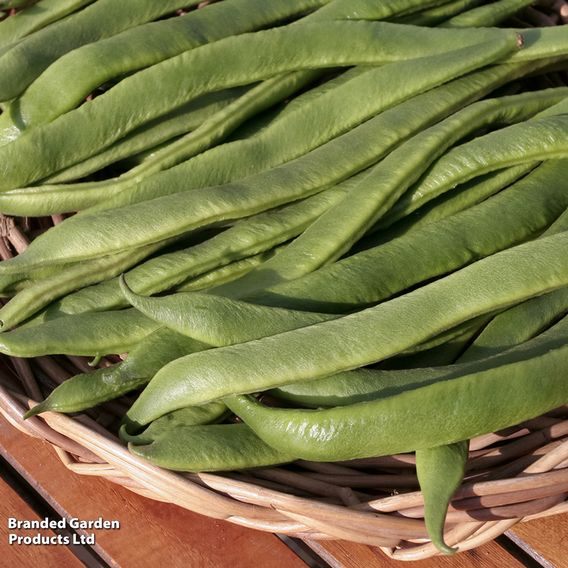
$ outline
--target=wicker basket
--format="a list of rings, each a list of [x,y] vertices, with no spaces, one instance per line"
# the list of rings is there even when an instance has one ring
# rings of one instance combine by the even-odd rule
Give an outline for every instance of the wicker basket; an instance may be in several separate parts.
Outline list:
[[[175,504],[192,511],[247,527],[312,540],[341,539],[380,547],[389,557],[400,560],[419,560],[440,554],[427,538],[423,516],[423,498],[418,488],[414,456],[409,454],[337,463],[296,462],[287,466],[225,474],[178,474],[160,469],[130,454],[115,434],[118,421],[132,401],[128,398],[108,403],[86,414],[72,417],[49,412],[23,422],[24,411],[46,396],[53,387],[77,373],[93,370],[82,357],[44,357],[28,360],[3,357],[0,366],[0,411],[10,423],[24,433],[48,441],[67,468],[78,474],[104,477],[146,497]],[[568,512],[568,410],[566,406],[510,429],[472,440],[466,478],[454,497],[447,516],[446,542],[462,551],[472,549],[497,537],[519,522]],[[37,233],[62,220],[62,216],[30,221],[0,216],[0,256],[5,259],[22,252]],[[542,0],[543,11],[528,8],[517,22],[520,26],[568,23],[568,3],[564,0]],[[566,74],[547,77],[542,87],[567,83]],[[106,359],[100,365],[111,365],[116,360]]]
[[[101,476],[149,498],[176,504],[189,510],[251,528],[313,540],[341,539],[378,546],[390,557],[402,560],[418,560],[439,554],[428,540],[423,519],[423,498],[418,489],[413,455],[409,454],[339,463],[296,462],[287,466],[218,475],[206,474],[178,474],[160,469],[130,454],[113,433],[130,400],[113,401],[83,415],[70,417],[50,412],[23,422],[22,415],[55,386],[75,374],[89,370],[86,359],[78,357],[40,357],[30,360],[4,358],[0,369],[0,411],[9,422],[26,434],[48,441],[67,468],[78,474]],[[450,508],[447,519],[447,542],[463,551],[476,547],[495,538],[519,522],[568,511],[568,410],[567,406],[503,432],[480,437],[472,441],[467,475]],[[28,238],[61,217],[33,221],[0,218],[0,256],[7,258],[25,249]],[[113,360],[102,360],[101,365],[110,365]]]

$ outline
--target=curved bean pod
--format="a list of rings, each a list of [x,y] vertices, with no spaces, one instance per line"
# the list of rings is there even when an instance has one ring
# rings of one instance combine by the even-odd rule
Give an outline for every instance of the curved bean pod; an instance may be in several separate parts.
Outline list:
[[[198,46],[230,36],[252,31],[304,13],[325,4],[327,0],[274,0],[270,2],[260,2],[256,0],[225,0],[224,2],[191,12],[180,18],[174,18],[129,29],[113,37],[87,45],[66,54],[50,66],[12,106],[12,122],[23,128],[48,122],[79,105],[87,95],[103,84],[113,79],[150,66]],[[6,118],[0,121],[6,125]]]
[[[238,183],[170,195],[116,210],[82,215],[65,221],[33,241],[26,251],[15,259],[0,264],[0,274],[25,269],[31,266],[101,255],[124,247],[124,241],[140,245],[165,239],[169,233],[178,233],[226,218],[243,217],[309,196],[322,190],[326,185],[341,182],[374,163],[388,150],[407,136],[445,116],[468,102],[477,98],[516,75],[535,67],[531,64],[512,67],[505,65],[474,73],[405,102],[315,150],[303,157]],[[84,245],[81,235],[85,229],[90,235],[102,233],[105,237]],[[405,122],[405,130],[401,129],[400,119],[411,111],[416,120]],[[152,222],[141,228],[140,221],[150,214]],[[42,195],[42,201],[49,198]]]
[[[538,160],[562,158],[568,155],[568,115],[560,115],[531,120],[519,124],[513,125],[477,138],[453,149],[437,161],[421,181],[402,197],[390,211],[388,217],[380,226],[387,227],[399,219],[414,211],[426,203],[461,184],[480,175],[506,167]]]
[[[443,24],[442,27],[450,27],[454,28],[461,27],[488,27],[495,26],[514,15],[522,9],[534,4],[533,0],[499,0],[486,5],[477,7],[455,16]]]
[[[172,330],[212,346],[222,346],[235,344],[336,318],[339,316],[289,310],[278,308],[260,306],[198,293],[179,293],[161,297],[146,297],[134,294],[121,279],[121,289],[128,302],[147,317]]]
[[[197,0],[164,0],[157,2],[150,0],[122,0],[119,4],[112,0],[98,0],[82,10],[35,33],[20,42],[0,58],[0,75],[3,79],[0,88],[0,101],[8,101],[18,96],[54,61],[67,52],[102,38],[114,35],[126,29],[158,18],[185,6],[198,4]]]
[[[180,409],[162,417],[151,424],[142,432],[138,434],[130,434],[123,425],[119,431],[119,435],[122,441],[136,445],[142,445],[149,444],[182,428],[210,424],[220,420],[227,412],[227,407],[222,403],[218,402],[214,402],[206,405]]]
[[[150,295],[183,285],[201,275],[233,262],[270,250],[300,233],[329,206],[339,200],[357,181],[354,177],[343,183],[304,200],[239,221],[232,227],[206,241],[185,249],[156,257],[145,262],[127,272],[125,276],[127,283],[137,293]],[[63,298],[48,311],[71,314],[76,313],[114,309],[128,305],[120,289],[117,278],[78,291]]]
[[[311,96],[304,97],[255,136],[215,148],[180,166],[175,172],[176,178],[186,180],[182,189],[211,186],[241,179],[296,158],[342,134],[390,107],[483,65],[485,58],[494,59],[494,51],[490,46],[487,53],[478,47],[470,48],[415,60],[397,62],[374,69],[352,71],[332,82],[330,87]],[[170,194],[179,190],[180,184],[165,184],[161,178],[150,179],[147,184],[139,183],[152,174],[175,165],[210,145],[200,143],[201,135],[199,129],[155,155],[151,160],[132,170],[115,182],[109,182],[119,194],[95,207],[91,211],[118,207],[163,195],[165,188]],[[249,94],[252,104],[258,106],[259,92],[280,97],[287,95],[286,85],[294,75],[288,74],[267,81]],[[304,72],[294,74],[302,80],[312,77]],[[345,109],[345,100],[353,101],[349,108]],[[286,140],[294,140],[294,144],[282,144]],[[404,80],[408,76],[414,77],[411,83]],[[224,124],[228,121],[220,117],[219,122]],[[100,187],[108,187],[104,181]]]
[[[478,259],[514,245],[535,236],[551,224],[565,209],[567,196],[562,182],[568,171],[568,160],[545,163],[528,176],[487,201],[433,224],[426,225],[381,245],[361,252],[298,279],[244,297],[246,301],[303,310],[344,313],[380,302],[422,281],[447,273]]]
[[[43,0],[40,5],[32,6],[27,10],[3,21],[0,24],[0,49],[9,46],[24,37],[68,15],[93,2],[95,0]]]
[[[568,89],[525,94],[479,102],[463,109],[452,116],[422,132],[404,143],[373,168],[350,193],[348,197],[325,212],[299,237],[271,260],[224,290],[232,294],[250,293],[257,289],[266,288],[287,280],[293,280],[334,261],[349,250],[421,175],[431,163],[457,141],[483,126],[502,121],[507,123],[523,121],[540,111],[566,98]],[[568,117],[566,124],[545,129],[537,146],[540,156],[545,157],[549,152],[555,157],[549,140],[556,135],[559,156],[568,155],[568,137],[561,135],[563,128],[568,128]],[[527,161],[522,153],[520,159],[517,145],[522,146],[518,136],[511,135],[511,146],[517,150],[517,161]],[[497,160],[493,157],[476,161],[475,166]],[[528,132],[526,139],[532,141],[539,140],[534,132]],[[487,156],[493,156],[479,141],[475,149],[483,147]],[[497,154],[496,146],[488,142],[492,153]]]
[[[168,244],[161,242],[134,250],[129,250],[110,257],[105,257],[65,267],[61,267],[53,273],[30,284],[20,291],[6,304],[0,308],[0,320],[2,329],[9,329],[24,321],[53,301],[75,290],[101,281],[116,276]]]
[[[562,405],[568,401],[568,392],[565,385],[565,370],[568,359],[568,319],[566,318],[551,330],[531,342],[508,352],[510,358],[497,366],[418,388],[387,398],[354,405],[323,410],[267,409],[250,397],[239,396],[226,399],[227,406],[247,423],[259,437],[274,448],[314,461],[332,461],[409,452],[452,443],[512,426]]]
[[[0,334],[0,353],[16,357],[34,357],[52,354],[61,354],[93,356],[125,353],[160,325],[142,315],[136,310],[132,309],[123,311],[90,313],[64,317],[58,320],[48,321],[34,326],[21,328]]]
[[[76,165],[66,169],[43,181],[44,185],[71,181],[86,176],[120,160],[136,155],[200,127],[204,122],[236,100],[240,96],[246,92],[247,88],[238,87],[231,89],[207,94],[183,106],[166,116],[144,125],[133,132],[128,136],[118,141],[102,152]]]
[[[223,425],[189,426],[170,429],[153,436],[151,443],[140,445],[130,443],[128,447],[130,452],[149,461],[155,465],[176,471],[204,472],[209,471],[228,471],[270,466],[289,462],[295,459],[291,454],[280,452],[265,443],[245,424],[221,424]]]
[[[56,387],[45,400],[28,411],[25,418],[47,411],[68,413],[82,411],[107,401],[115,399],[148,383],[155,373],[166,364],[180,357],[207,347],[194,340],[164,328],[158,328],[133,346],[125,361],[108,368],[101,368],[89,373],[79,374]]]
[[[194,49],[134,74],[119,83],[111,90],[78,108],[57,118],[52,122],[28,131],[11,143],[0,147],[0,158],[3,168],[0,190],[6,191],[36,181],[87,158],[110,145],[141,125],[180,106],[206,92],[247,84],[288,71],[311,68],[347,66],[357,64],[377,64],[448,52],[457,41],[461,45],[492,44],[496,47],[494,59],[502,58],[519,47],[517,33],[494,29],[478,30],[462,30],[419,28],[376,22],[338,22],[295,25],[227,38]],[[212,60],[224,63],[213,68],[209,65]],[[144,87],[149,84],[154,86],[150,92]],[[85,131],[91,132],[89,137],[82,136]]]
[[[395,20],[398,23],[421,26],[432,26],[437,25],[452,17],[480,4],[481,0],[454,0],[431,8],[399,18]]]
[[[502,309],[522,301],[568,285],[568,257],[565,252],[568,241],[568,233],[560,233],[508,249],[481,260],[442,279],[372,308],[333,320],[249,342],[183,357],[160,370],[126,415],[131,422],[143,425],[166,413],[181,407],[204,403],[234,394],[256,392],[281,385],[320,378],[380,361],[397,354],[467,320]],[[457,439],[439,441],[440,445],[467,438],[467,434]],[[168,391],[167,399],[159,394]]]
[[[475,178],[457,187],[454,191],[444,194],[428,203],[413,213],[397,221],[386,230],[372,230],[370,235],[358,243],[355,248],[367,249],[389,241],[418,228],[453,215],[478,204],[503,190],[533,170],[539,164],[535,162],[511,167]],[[385,220],[389,219],[387,214]]]
[[[448,506],[454,494],[460,486],[465,474],[469,448],[469,441],[460,441],[452,444],[432,448],[420,449],[416,451],[416,468],[419,484],[424,497],[425,519],[426,527],[433,543],[442,553],[449,555],[455,553],[459,549],[449,547],[444,540],[444,527]]]

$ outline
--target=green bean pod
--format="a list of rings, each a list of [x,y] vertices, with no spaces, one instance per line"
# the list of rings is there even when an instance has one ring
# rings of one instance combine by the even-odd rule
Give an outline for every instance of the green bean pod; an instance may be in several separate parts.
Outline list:
[[[533,162],[499,170],[474,179],[459,186],[454,190],[439,197],[427,203],[411,214],[397,221],[386,230],[372,229],[369,236],[359,242],[354,248],[370,248],[405,234],[410,231],[453,215],[478,204],[503,190],[533,170],[539,163]],[[384,220],[388,223],[388,212]]]
[[[231,395],[261,391],[281,385],[315,379],[378,362],[397,354],[463,322],[507,307],[528,299],[568,285],[568,258],[565,252],[568,241],[568,233],[561,233],[517,246],[495,254],[432,283],[382,304],[350,315],[257,340],[183,357],[160,370],[129,411],[127,416],[131,422],[143,425],[166,413],[181,407],[204,403]],[[438,445],[457,440],[441,440]],[[160,395],[168,391],[167,399]]]
[[[0,101],[8,101],[18,96],[54,61],[66,53],[81,46],[118,33],[126,29],[158,18],[185,6],[198,4],[198,0],[164,0],[157,2],[150,0],[122,0],[119,4],[112,0],[98,0],[85,8],[25,38],[0,57],[0,75],[3,79],[0,88]]]
[[[141,445],[129,443],[129,451],[135,455],[141,457],[157,466],[176,471],[204,472],[209,471],[230,471],[271,466],[294,461],[293,455],[277,451],[257,437],[251,429],[244,424],[221,424],[223,425],[187,426],[167,430],[156,434],[152,433],[152,442]]]
[[[126,360],[111,367],[97,369],[92,372],[77,375],[64,382],[53,390],[45,400],[28,411],[26,417],[49,411],[68,413],[82,411],[121,396],[148,383],[155,373],[166,364],[182,356],[208,348],[196,341],[164,328],[158,328],[136,343],[129,352]]]
[[[567,195],[562,182],[568,171],[568,160],[546,162],[526,177],[492,198],[476,206],[434,223],[425,225],[398,238],[348,257],[296,280],[245,296],[245,300],[260,304],[312,311],[343,313],[375,304],[419,283],[454,270],[465,265],[536,236],[550,225],[565,210]]]
[[[129,286],[139,294],[150,295],[170,289],[182,286],[203,274],[227,265],[272,249],[300,233],[329,206],[339,200],[357,181],[354,177],[343,183],[304,200],[239,221],[234,226],[219,234],[198,244],[182,250],[158,256],[143,263],[127,272],[125,278]],[[47,311],[69,314],[113,309],[128,306],[120,289],[118,277],[78,291],[63,298]]]
[[[222,403],[218,402],[214,402],[203,406],[189,407],[178,410],[164,416],[153,422],[144,430],[137,434],[132,434],[128,432],[124,425],[119,429],[119,435],[122,441],[136,445],[142,445],[149,444],[159,439],[185,427],[199,426],[213,423],[218,421],[224,417],[227,413],[227,407]]]
[[[397,23],[420,26],[434,26],[471,8],[479,5],[482,0],[453,0],[453,1],[442,3],[441,5],[430,8],[414,13],[393,20]]]
[[[278,165],[302,155],[400,102],[463,74],[481,65],[484,58],[483,49],[468,47],[458,53],[453,52],[414,60],[397,62],[377,68],[347,73],[347,79],[340,78],[317,96],[303,97],[256,136],[212,149],[180,167],[176,173],[179,178],[190,179],[190,186],[185,182],[184,188],[210,186],[237,180]],[[180,184],[165,184],[159,180],[150,180],[146,186],[139,183],[152,174],[175,165],[206,147],[199,144],[200,132],[196,131],[155,155],[151,160],[132,170],[113,183],[120,194],[92,210],[111,208],[163,195],[156,187],[167,188],[168,193],[175,192]],[[280,98],[288,93],[282,84],[278,89],[277,83],[289,82],[289,77],[311,78],[304,72],[273,79],[256,88],[262,93],[250,92],[250,99],[256,107],[263,92],[277,93]],[[283,144],[283,140],[294,140],[294,144]],[[411,83],[403,80],[408,76],[414,77]],[[345,109],[345,100],[349,100],[353,103]],[[220,118],[225,130],[227,121]]]
[[[533,418],[568,402],[568,392],[565,385],[565,369],[568,362],[568,319],[564,318],[558,325],[534,340],[512,350],[496,365],[488,366],[482,370],[414,389],[391,397],[353,405],[322,410],[267,409],[251,397],[237,396],[226,400],[227,405],[251,427],[259,437],[274,448],[312,461],[332,461],[402,453],[450,444],[515,425],[525,420]]]
[[[562,88],[558,91],[523,94],[476,103],[411,138],[377,164],[345,198],[318,218],[301,236],[258,270],[235,282],[226,290],[230,294],[242,294],[269,287],[283,281],[296,279],[335,260],[350,249],[392,206],[398,199],[420,176],[422,172],[452,144],[480,127],[497,121],[512,122],[522,121],[566,98],[568,89]],[[547,153],[550,149],[547,143],[554,133],[548,134],[550,129],[546,129],[547,134],[541,136],[540,150],[543,145]],[[557,130],[557,137],[563,142],[557,126],[553,125]],[[517,142],[517,138],[511,138],[511,146]],[[493,145],[492,152],[498,153]],[[563,152],[568,152],[567,144]]]
[[[377,64],[451,51],[451,45],[458,41],[464,46],[491,44],[495,47],[494,59],[504,58],[518,47],[519,34],[495,29],[461,30],[421,28],[376,22],[338,22],[294,25],[227,38],[196,48],[139,72],[123,80],[111,90],[49,123],[28,131],[11,143],[0,147],[0,161],[4,164],[0,190],[5,191],[39,180],[89,157],[110,145],[141,125],[180,106],[206,92],[252,83],[284,72],[310,68],[347,66],[357,64]],[[213,68],[211,61],[223,62]],[[154,87],[150,92],[146,87],[149,83]]]
[[[132,246],[145,244],[223,220],[246,216],[306,197],[320,191],[330,183],[337,183],[352,176],[375,162],[390,148],[418,129],[441,118],[510,78],[512,73],[526,72],[533,64],[512,68],[505,66],[491,68],[455,81],[391,109],[303,157],[238,183],[170,195],[116,210],[82,215],[67,220],[37,238],[22,255],[0,264],[0,274],[54,262],[62,262],[106,254],[123,249],[125,239]],[[400,129],[400,115],[414,109],[416,120],[405,124],[405,130]],[[83,232],[105,235],[95,242],[90,241],[86,247],[82,239]],[[150,215],[151,222],[141,225],[141,220]],[[377,143],[377,132],[381,143]]]
[[[90,356],[127,353],[134,345],[160,326],[135,310],[123,310],[125,311],[91,313],[65,317],[55,321],[48,321],[34,326],[21,328],[0,334],[0,353],[16,357],[34,357],[52,354],[64,354]]]
[[[444,540],[444,527],[448,506],[454,494],[460,486],[464,477],[468,457],[469,441],[460,441],[452,444],[416,450],[416,469],[420,487],[424,497],[425,519],[426,527],[433,543],[442,553],[449,555],[455,553],[458,549],[449,547]]]
[[[207,94],[183,106],[166,116],[155,120],[139,128],[126,137],[118,141],[102,152],[76,165],[61,171],[42,182],[44,184],[53,184],[72,181],[86,176],[116,162],[132,157],[166,143],[188,132],[195,130],[219,111],[227,107],[248,89],[239,87]]]
[[[534,4],[534,0],[498,0],[489,4],[477,7],[457,15],[450,19],[441,26],[446,27],[459,28],[474,27],[488,27],[495,26],[514,15],[523,9]]]
[[[437,161],[423,179],[400,199],[392,209],[382,226],[387,226],[407,215],[438,196],[473,178],[501,168],[534,161],[566,157],[568,153],[568,115],[560,115],[536,119],[513,125],[477,138],[453,149]]]
[[[0,50],[9,47],[22,38],[56,21],[61,19],[70,14],[93,2],[95,0],[43,0],[40,5],[33,6],[25,11],[5,20],[0,23]]]
[[[152,320],[172,330],[212,346],[230,345],[333,319],[338,316],[260,306],[199,293],[178,293],[161,297],[146,297],[135,294],[130,290],[122,278],[121,285],[124,296],[133,307]]]
[[[327,0],[273,0],[269,3],[256,0],[226,0],[222,3],[188,13],[184,16],[150,23],[127,30],[113,37],[92,43],[63,55],[48,68],[12,106],[12,123],[22,128],[46,123],[74,108],[99,86],[115,78],[129,74],[204,44],[230,36],[259,29],[320,7]],[[0,120],[4,127],[9,125],[5,118]]]

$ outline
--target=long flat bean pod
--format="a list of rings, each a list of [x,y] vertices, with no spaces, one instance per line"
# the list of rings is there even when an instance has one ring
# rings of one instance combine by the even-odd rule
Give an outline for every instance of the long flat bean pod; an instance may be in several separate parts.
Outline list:
[[[479,5],[482,0],[452,0],[454,1],[444,3],[440,5],[398,18],[394,20],[398,23],[421,26],[431,26],[436,25],[455,16],[463,11]]]
[[[0,273],[18,272],[31,266],[108,254],[113,250],[123,250],[125,240],[131,246],[142,245],[164,239],[171,233],[178,234],[192,227],[198,227],[227,218],[248,216],[319,192],[327,185],[340,182],[374,163],[387,151],[409,135],[443,117],[508,80],[516,73],[522,73],[533,67],[533,63],[519,67],[497,66],[459,79],[399,105],[302,157],[277,168],[250,177],[239,183],[169,195],[116,210],[81,215],[67,220],[40,236],[17,258],[0,264]],[[91,237],[88,243],[83,240],[83,231],[90,235],[102,235],[94,243]],[[409,112],[416,120],[404,120],[404,131],[400,125],[401,116],[408,116]],[[149,215],[149,222],[140,224]],[[48,199],[44,193],[42,200]]]
[[[226,400],[227,405],[249,425],[259,437],[274,448],[314,461],[331,461],[402,453],[452,443],[512,426],[562,405],[568,401],[568,393],[565,383],[565,370],[568,359],[568,318],[564,319],[551,330],[532,341],[508,352],[508,359],[495,366],[411,390],[395,396],[349,406],[323,410],[268,409],[249,397],[233,397]]]
[[[427,224],[401,237],[353,255],[296,280],[245,296],[247,300],[257,303],[306,310],[329,312],[346,312],[377,303],[420,282],[452,271],[466,264],[533,237],[553,222],[563,210],[567,199],[563,180],[568,170],[568,161],[562,160],[543,164],[528,176],[492,198],[476,206],[432,224]]]
[[[499,0],[489,4],[471,9],[453,17],[443,24],[444,27],[488,27],[495,26],[505,20],[512,16],[524,8],[534,4],[533,0]]]
[[[111,367],[98,369],[93,372],[77,375],[64,382],[51,392],[47,399],[29,411],[27,417],[49,410],[60,412],[78,412],[119,397],[146,384],[159,369],[169,362],[184,355],[201,350],[204,346],[191,339],[163,328],[159,328],[150,334],[133,347],[125,361]]]
[[[362,239],[354,248],[370,248],[404,234],[417,228],[460,212],[479,203],[501,191],[534,169],[539,164],[535,162],[511,167],[500,171],[492,172],[469,181],[458,187],[453,191],[445,194],[433,200],[406,217],[401,219],[386,230],[376,232],[372,230],[368,238]]]
[[[0,49],[7,47],[24,37],[72,13],[93,2],[95,0],[42,0],[40,4],[31,7],[25,11],[5,20],[0,23]]]
[[[32,416],[48,410],[67,413],[78,412],[119,397],[148,383],[157,371],[171,361],[190,353],[202,350],[205,346],[194,340],[164,328],[159,328],[149,334],[133,347],[124,361],[108,368],[101,368],[89,373],[79,374],[64,382],[52,391],[48,397],[29,411],[26,416]]]
[[[102,152],[76,165],[57,173],[42,183],[58,183],[72,181],[86,176],[116,162],[139,154],[148,151],[199,127],[212,116],[229,105],[245,92],[246,88],[240,87],[207,94],[183,106],[166,116],[144,125],[126,137],[118,141]]]
[[[34,357],[51,354],[63,354],[93,356],[124,353],[128,351],[142,339],[160,326],[135,310],[125,310],[112,312],[101,312],[71,316],[52,321],[48,321],[31,327],[23,327],[0,335],[0,352],[14,357]]]
[[[506,167],[535,161],[565,157],[568,153],[568,114],[536,119],[513,125],[477,138],[451,150],[436,162],[420,182],[398,200],[381,226],[388,226],[440,195],[477,176]]]
[[[384,110],[409,98],[483,65],[483,61],[494,59],[493,47],[489,47],[488,54],[477,46],[435,56],[394,63],[377,68],[347,73],[347,79],[341,78],[316,96],[300,97],[301,104],[296,104],[255,136],[217,147],[180,166],[175,175],[186,180],[184,189],[217,185],[237,180],[278,165],[298,157],[345,132]],[[118,207],[141,199],[163,195],[157,188],[168,188],[168,193],[173,193],[178,185],[164,184],[157,179],[141,187],[139,183],[152,174],[175,165],[210,145],[210,125],[206,124],[157,154],[150,160],[128,172],[115,182],[110,182],[115,192],[124,193],[103,203],[95,209]],[[265,92],[272,99],[267,103],[274,104],[273,95],[282,98],[297,88],[297,80],[314,79],[304,71],[274,78],[255,88],[242,99],[249,99],[254,110],[260,108]],[[220,117],[212,119],[223,125],[223,132],[231,129],[222,112]],[[353,101],[346,110],[345,100]],[[109,182],[102,182],[99,187],[106,187]],[[409,76],[413,77],[412,83],[405,80]]]
[[[293,455],[277,451],[263,441],[245,424],[221,424],[223,425],[188,426],[171,429],[152,436],[152,442],[141,445],[129,443],[129,449],[133,454],[141,457],[158,466],[173,470],[201,472],[208,471],[228,471],[270,466],[289,462],[295,459]]]
[[[319,7],[327,0],[274,0],[270,2],[260,2],[256,0],[224,0],[224,2],[191,12],[182,17],[149,23],[139,27],[127,30],[113,37],[87,45],[66,54],[47,69],[12,106],[10,121],[21,128],[45,123],[70,110],[83,101],[87,95],[109,80],[155,64],[200,45],[226,37],[255,30]],[[0,120],[5,128],[7,118]]]
[[[519,47],[519,34],[496,29],[462,30],[422,28],[377,22],[339,22],[293,25],[227,38],[186,52],[128,77],[106,93],[49,123],[29,130],[11,143],[0,148],[0,160],[3,165],[1,190],[8,190],[34,182],[87,158],[110,145],[141,125],[180,106],[193,98],[210,91],[251,83],[283,72],[309,68],[346,66],[358,64],[377,64],[451,51],[456,42],[464,46],[482,44],[495,46],[494,59],[502,58]],[[220,65],[211,66],[210,61],[218,61]],[[149,83],[154,87],[150,92],[146,87]]]
[[[334,261],[350,249],[420,176],[433,161],[455,142],[479,128],[497,122],[520,122],[566,98],[568,89],[562,88],[558,91],[523,94],[484,101],[476,103],[422,132],[404,143],[376,165],[344,199],[319,217],[304,233],[268,262],[227,288],[232,293],[250,292],[300,277]],[[554,135],[546,133],[546,141]],[[564,152],[568,153],[567,143]],[[545,147],[546,152],[550,151],[549,147]]]
[[[204,403],[234,394],[254,392],[286,384],[320,378],[380,361],[397,354],[469,319],[505,308],[519,302],[568,285],[568,258],[565,252],[568,241],[568,233],[564,232],[517,246],[490,256],[437,281],[377,306],[340,318],[234,346],[224,347],[184,357],[167,365],[152,380],[126,415],[132,423],[145,424],[166,413],[181,407]],[[450,443],[457,440],[442,440],[439,444]]]
[[[309,312],[304,312],[271,307],[259,306],[243,302],[229,300],[205,294],[193,293],[179,293],[161,297],[146,297],[135,294],[122,282],[122,290],[129,303],[146,316],[172,330],[207,344],[215,346],[230,345],[321,322],[333,319],[338,316]]]
[[[50,64],[66,52],[96,40],[114,35],[126,29],[158,18],[185,6],[198,4],[197,0],[164,0],[157,2],[150,0],[122,0],[119,4],[113,0],[98,0],[82,10],[35,33],[20,42],[0,58],[0,74],[2,81],[0,88],[0,101],[7,101],[19,96]]]
[[[300,233],[327,208],[340,199],[356,182],[356,178],[351,178],[345,182],[304,200],[239,221],[234,226],[215,236],[189,248],[162,255],[147,261],[132,269],[125,274],[126,281],[133,290],[141,294],[150,295],[179,286],[184,282],[212,270],[271,249],[279,245]],[[75,313],[113,309],[128,306],[119,287],[118,277],[78,291],[63,298],[48,311],[66,313]]]
[[[156,243],[139,249],[126,251],[110,257],[95,259],[67,267],[61,267],[52,274],[35,281],[20,291],[6,304],[0,308],[0,321],[4,330],[12,328],[22,322],[53,301],[75,290],[118,275],[166,245],[168,243]]]

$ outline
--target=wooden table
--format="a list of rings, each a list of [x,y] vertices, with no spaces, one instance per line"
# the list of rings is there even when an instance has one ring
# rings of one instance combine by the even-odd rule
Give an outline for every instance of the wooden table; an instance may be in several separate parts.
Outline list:
[[[164,566],[175,568],[293,568],[312,567],[379,568],[409,566],[387,559],[379,549],[341,541],[320,543],[297,541],[247,529],[198,515],[174,506],[143,498],[105,480],[73,474],[66,469],[48,444],[21,434],[0,417],[0,566],[35,566],[39,568],[87,566],[98,567],[146,568]],[[440,567],[481,568],[488,567],[509,568],[542,566],[568,568],[568,514],[519,525],[507,535],[478,549],[449,558],[438,558],[409,564],[423,568]],[[73,518],[119,520],[120,530],[77,530],[60,534],[79,541],[94,531],[96,543],[52,546],[8,545],[8,534],[29,535],[38,531],[8,530],[7,517],[27,520]],[[40,531],[45,536],[57,537],[57,531]]]

